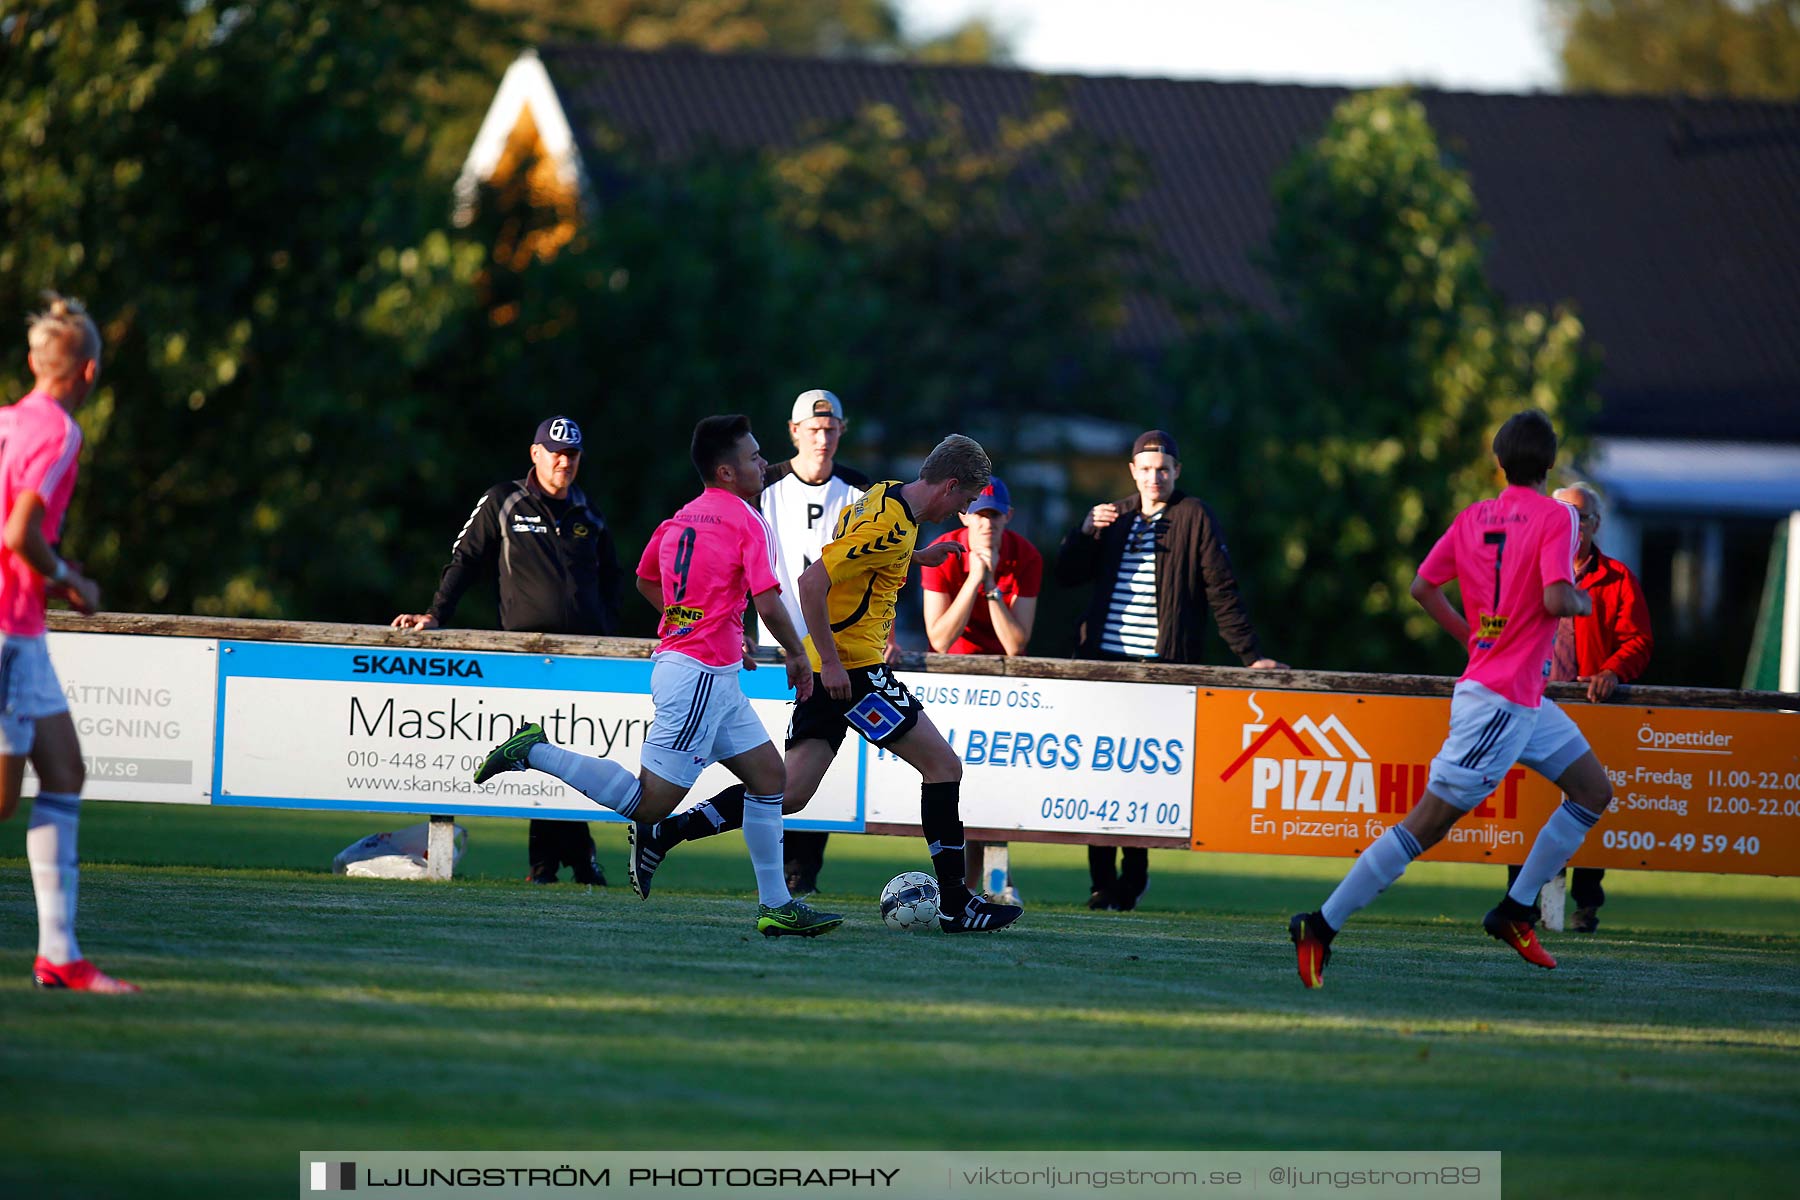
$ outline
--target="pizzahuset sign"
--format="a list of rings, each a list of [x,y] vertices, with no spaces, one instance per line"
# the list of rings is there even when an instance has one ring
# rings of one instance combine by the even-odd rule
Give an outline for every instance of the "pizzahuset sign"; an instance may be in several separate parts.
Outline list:
[[[1286,715],[1268,719],[1254,692],[1244,698],[1253,716],[1240,727],[1245,747],[1219,774],[1220,783],[1228,784],[1247,770],[1251,809],[1325,813],[1405,813],[1413,806],[1429,775],[1429,761],[1377,761],[1336,711],[1319,720],[1309,713],[1290,720]],[[1518,786],[1525,772],[1515,767],[1497,786],[1495,794],[1473,811],[1472,816],[1514,818],[1518,809]]]
[[[1339,692],[1205,689],[1195,703],[1193,848],[1224,852],[1354,857],[1417,804],[1447,729],[1450,698]],[[1614,785],[1614,803],[1572,861],[1583,866],[1774,874],[1800,870],[1800,739],[1793,738],[1790,714],[1571,703],[1563,706],[1582,731]],[[1436,861],[1517,862],[1561,796],[1555,784],[1516,764],[1493,782],[1494,790],[1428,854]]]

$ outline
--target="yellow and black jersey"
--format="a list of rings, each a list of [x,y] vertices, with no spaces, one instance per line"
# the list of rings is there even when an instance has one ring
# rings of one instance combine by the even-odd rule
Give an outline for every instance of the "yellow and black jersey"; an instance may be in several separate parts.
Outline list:
[[[897,595],[905,583],[920,526],[901,495],[902,483],[888,480],[875,485],[840,513],[833,539],[824,546],[821,557],[831,582],[828,605],[832,633],[842,665],[848,669],[882,663],[895,614]],[[815,673],[822,665],[810,633],[805,645]]]

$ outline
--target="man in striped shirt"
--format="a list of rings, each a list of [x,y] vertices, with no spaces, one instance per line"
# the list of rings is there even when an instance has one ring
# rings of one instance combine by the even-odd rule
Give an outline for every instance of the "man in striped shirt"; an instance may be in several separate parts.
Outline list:
[[[1129,466],[1137,493],[1124,500],[1096,505],[1062,541],[1054,574],[1062,585],[1092,585],[1092,593],[1080,632],[1075,658],[1198,663],[1204,660],[1206,621],[1200,602],[1204,599],[1225,642],[1248,668],[1270,668],[1282,665],[1261,653],[1248,612],[1239,592],[1224,538],[1210,507],[1175,487],[1181,470],[1176,440],[1167,431],[1149,430],[1136,437]],[[1117,867],[1112,846],[1090,846],[1091,908],[1130,910],[1148,886],[1146,848],[1124,847]]]

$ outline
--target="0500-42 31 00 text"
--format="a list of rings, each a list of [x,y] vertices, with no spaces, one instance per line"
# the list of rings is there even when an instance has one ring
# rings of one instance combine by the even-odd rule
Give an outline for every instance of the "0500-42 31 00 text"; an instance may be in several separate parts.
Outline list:
[[[1143,801],[1091,800],[1087,798],[1045,797],[1040,806],[1041,819],[1077,824],[1119,825],[1124,824],[1169,827],[1179,827],[1185,814],[1182,804],[1172,801]]]

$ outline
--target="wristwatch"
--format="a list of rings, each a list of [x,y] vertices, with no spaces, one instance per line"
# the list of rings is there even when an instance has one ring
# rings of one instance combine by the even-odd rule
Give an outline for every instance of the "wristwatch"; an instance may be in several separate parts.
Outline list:
[[[996,601],[1003,601],[1004,597],[998,587],[993,587],[983,593],[986,599]]]

